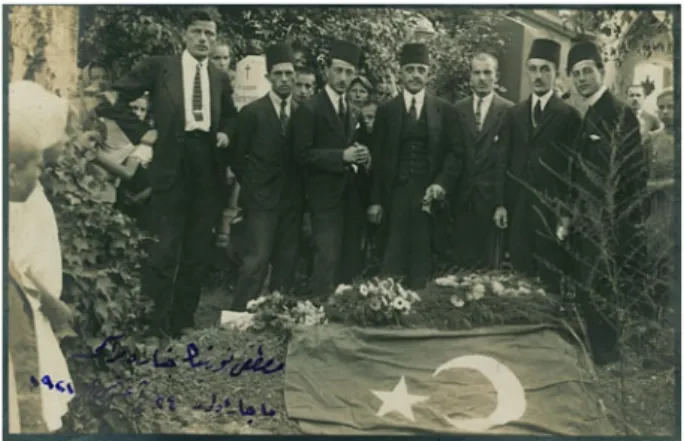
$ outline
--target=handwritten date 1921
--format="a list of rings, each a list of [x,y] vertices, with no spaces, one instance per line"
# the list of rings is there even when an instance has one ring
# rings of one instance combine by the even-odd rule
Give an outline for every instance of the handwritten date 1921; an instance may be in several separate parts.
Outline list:
[[[193,410],[202,410],[206,412],[213,412],[217,414],[234,415],[239,414],[244,417],[254,417],[257,415],[257,411],[255,407],[250,405],[246,405],[242,399],[238,399],[238,408],[235,410],[231,409],[231,402],[230,398],[225,398],[222,403],[218,403],[218,398],[216,393],[212,393],[212,400],[210,404],[198,404],[193,407]],[[268,410],[265,402],[261,406],[261,416],[272,417],[277,413],[272,409]],[[250,419],[248,423],[253,422]]]
[[[30,379],[31,384],[35,387],[39,387],[42,385],[50,390],[54,390],[61,393],[67,393],[71,395],[75,393],[71,383],[61,380],[54,383],[49,375],[43,375],[39,381],[35,376],[31,376]]]

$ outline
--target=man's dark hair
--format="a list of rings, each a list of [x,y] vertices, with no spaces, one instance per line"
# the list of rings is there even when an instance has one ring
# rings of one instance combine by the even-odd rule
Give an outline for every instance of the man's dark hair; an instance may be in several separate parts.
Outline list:
[[[218,24],[218,20],[216,16],[208,11],[204,10],[193,10],[184,15],[183,28],[185,30],[187,30],[189,26],[198,21],[209,21]]]
[[[296,70],[296,74],[299,75],[313,75],[315,78],[316,74],[316,73],[312,68],[308,67],[303,67],[305,68],[300,68]]]

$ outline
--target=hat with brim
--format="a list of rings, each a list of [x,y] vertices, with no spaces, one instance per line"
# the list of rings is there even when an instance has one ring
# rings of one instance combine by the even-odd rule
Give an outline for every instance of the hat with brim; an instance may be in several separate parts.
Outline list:
[[[429,65],[429,52],[427,47],[425,44],[417,43],[408,43],[403,46],[401,51],[400,58],[400,65],[403,66],[409,64],[416,64]]]
[[[278,64],[285,63],[292,63],[294,66],[294,53],[290,45],[282,43],[278,43],[267,47],[266,52],[266,59],[267,71],[271,71],[272,67]]]
[[[568,55],[567,72],[569,74],[574,66],[581,61],[595,61],[598,67],[604,66],[600,51],[597,45],[590,41],[578,42],[570,48]]]
[[[346,41],[342,41],[338,40],[333,42],[331,46],[331,53],[330,55],[331,59],[337,59],[348,63],[356,67],[357,67],[360,61],[361,53],[360,47],[352,43]]]
[[[557,69],[559,67],[561,46],[558,42],[548,39],[535,39],[532,43],[529,54],[528,59],[542,59],[554,63]]]

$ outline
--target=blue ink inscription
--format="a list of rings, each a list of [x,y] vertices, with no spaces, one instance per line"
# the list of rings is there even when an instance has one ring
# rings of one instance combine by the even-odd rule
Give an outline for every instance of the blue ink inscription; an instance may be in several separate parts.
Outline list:
[[[39,387],[42,385],[50,390],[54,390],[61,393],[67,393],[71,395],[75,393],[71,383],[61,380],[54,383],[49,375],[42,376],[40,382],[35,376],[31,376],[30,379],[31,384],[35,387]]]
[[[227,357],[220,361],[219,366],[215,367],[212,362],[200,359],[200,350],[194,342],[186,345],[186,356],[180,361],[186,363],[192,369],[201,368],[217,373],[227,368],[234,363],[228,370],[230,377],[238,377],[244,372],[261,373],[265,375],[270,375],[283,370],[285,366],[284,362],[276,363],[273,357],[266,359],[261,345],[257,346],[257,358],[248,357],[243,361],[236,361],[229,347]],[[155,368],[176,368],[178,364],[173,356],[161,357],[158,348],[154,350],[152,361],[145,358],[139,358],[137,354],[133,353],[126,347],[121,347],[120,341],[124,338],[124,334],[108,337],[89,354],[74,354],[71,358],[81,358],[90,359],[97,358],[104,354],[106,349],[109,344],[114,355],[104,361],[108,363],[114,363],[125,358],[129,364],[145,365],[151,362]],[[209,346],[206,351],[212,351],[214,346]],[[172,348],[168,348],[167,353],[172,352]]]

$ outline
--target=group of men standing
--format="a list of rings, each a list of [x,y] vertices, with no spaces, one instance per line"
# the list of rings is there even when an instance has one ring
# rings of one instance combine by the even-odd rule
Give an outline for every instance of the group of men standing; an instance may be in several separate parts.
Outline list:
[[[596,266],[572,264],[562,244],[567,231],[579,231],[582,217],[572,203],[588,192],[578,210],[597,209],[612,219],[618,218],[605,203],[605,189],[618,185],[610,199],[618,210],[631,212],[616,224],[623,240],[634,235],[640,213],[628,203],[646,182],[641,170],[639,126],[634,113],[602,86],[603,66],[599,51],[592,43],[579,43],[571,48],[566,67],[580,94],[591,104],[585,117],[555,95],[554,85],[560,66],[560,44],[544,39],[534,41],[525,67],[534,93],[517,105],[497,95],[494,90],[499,75],[497,58],[481,52],[471,60],[472,95],[453,105],[425,90],[430,71],[429,48],[416,42],[403,45],[399,56],[402,93],[378,107],[369,146],[357,140],[357,119],[346,98],[347,88],[356,75],[361,55],[360,47],[345,41],[334,42],[327,66],[325,87],[303,103],[293,100],[296,61],[291,46],[278,43],[265,50],[270,92],[236,112],[229,76],[206,61],[216,37],[216,21],[202,12],[187,18],[184,54],[148,58],[113,86],[120,94],[116,104],[104,112],[116,119],[134,143],[150,129],[129,110],[127,103],[149,91],[159,135],[150,169],[157,238],[143,272],[143,288],[157,303],[150,322],[152,329],[176,336],[192,325],[212,237],[225,196],[225,170],[217,155],[225,147],[239,185],[249,238],[231,308],[243,311],[248,300],[258,295],[271,266],[270,290],[292,289],[304,203],[310,211],[315,249],[311,286],[314,294],[328,295],[336,284],[351,281],[360,271],[365,222],[384,224],[387,237],[381,273],[402,278],[414,289],[423,288],[434,270],[433,255],[444,247],[447,212],[454,214],[454,250],[464,268],[482,269],[496,266],[503,249],[509,250],[514,267],[560,290],[558,270],[577,275],[590,286],[596,285]],[[588,328],[597,360],[611,359],[616,343],[603,314],[594,314]],[[572,246],[588,260],[600,253],[591,237],[580,234]],[[609,160],[617,132],[617,155],[628,159],[613,171]],[[629,255],[618,238],[613,251],[622,256]],[[361,182],[369,177],[371,183],[368,198]]]

